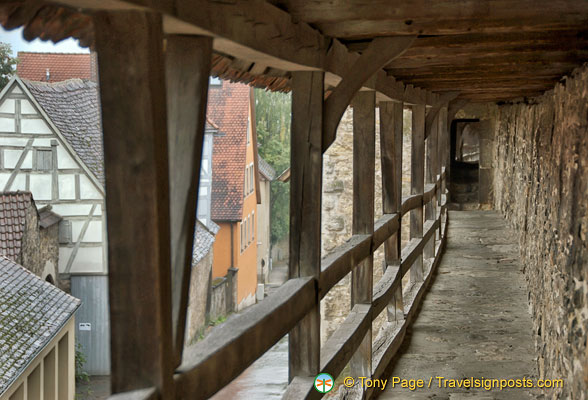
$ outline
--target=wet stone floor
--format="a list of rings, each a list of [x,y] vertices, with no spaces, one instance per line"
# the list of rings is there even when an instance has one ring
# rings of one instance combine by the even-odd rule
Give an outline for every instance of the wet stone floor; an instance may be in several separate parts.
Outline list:
[[[526,285],[521,268],[516,237],[503,218],[495,211],[450,211],[447,248],[417,318],[408,332],[398,357],[389,367],[390,377],[385,391],[380,394],[379,399],[433,399],[438,400],[485,399],[529,399],[541,397],[539,389],[519,388],[490,389],[464,387],[463,379],[530,379],[535,385],[537,374],[531,318],[528,309]],[[398,387],[403,381],[391,388],[394,379],[422,379],[425,387],[412,389]],[[451,387],[461,381],[462,387]],[[488,382],[480,384],[490,387]]]

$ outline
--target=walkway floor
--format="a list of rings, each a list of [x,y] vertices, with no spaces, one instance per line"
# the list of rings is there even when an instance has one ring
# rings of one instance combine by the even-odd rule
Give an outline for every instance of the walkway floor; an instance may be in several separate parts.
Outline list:
[[[535,389],[491,389],[439,388],[439,376],[449,379],[480,378],[515,379],[528,377],[535,383],[537,374],[531,320],[528,310],[526,285],[519,260],[517,241],[512,231],[500,215],[493,211],[450,211],[447,248],[416,320],[408,332],[396,362],[390,367],[391,375],[385,391],[380,395],[380,399],[525,399],[536,398],[540,392]],[[424,379],[424,387],[413,391],[398,387],[392,388],[392,376],[404,379]],[[431,387],[427,387],[432,376]]]

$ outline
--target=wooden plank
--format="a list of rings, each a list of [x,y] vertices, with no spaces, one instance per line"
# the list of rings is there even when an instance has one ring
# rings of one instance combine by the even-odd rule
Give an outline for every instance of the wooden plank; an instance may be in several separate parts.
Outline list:
[[[399,214],[395,213],[396,214],[385,214],[375,222],[374,233],[372,236],[372,249],[376,249],[385,242],[392,236],[398,232],[399,228]]]
[[[329,96],[325,102],[324,116],[323,145],[323,152],[327,150],[334,141],[336,137],[336,133],[340,120],[351,101],[352,98],[368,79],[385,65],[395,58],[401,55],[414,41],[416,37],[397,37],[375,38],[368,47],[342,77],[342,80]]]
[[[461,93],[458,91],[450,91],[448,92],[443,92],[439,97],[436,103],[428,111],[426,115],[425,124],[425,140],[428,138],[431,132],[431,129],[434,125],[434,121],[438,114],[440,109],[449,102],[455,99]]]
[[[424,188],[424,143],[425,121],[425,105],[416,105],[412,107],[412,125],[411,148],[411,195],[423,194]],[[423,207],[418,207],[410,211],[410,239],[418,238],[422,238],[423,230]],[[423,265],[421,256],[416,259],[411,269],[411,282],[414,283],[423,280]]]
[[[423,203],[423,195],[421,194],[414,194],[416,195],[403,196],[402,200],[401,211],[401,215],[403,216],[410,211],[417,208],[422,207]]]
[[[319,297],[322,299],[331,288],[342,279],[357,265],[364,259],[370,255],[372,243],[372,235],[367,234],[363,235],[354,235],[346,242],[339,246],[321,261],[321,270],[319,286]]]
[[[192,251],[194,240],[200,169],[206,112],[207,95],[212,49],[212,39],[207,37],[171,35],[167,37],[166,54],[166,76],[168,128],[169,178],[172,284],[172,324],[174,343],[175,366],[180,365],[185,337],[185,331],[192,263]]]
[[[145,389],[142,389],[134,391],[115,394],[107,398],[110,400],[158,400],[160,397],[158,392],[156,388],[149,388]]]
[[[382,204],[384,213],[400,213],[402,205],[402,179],[403,103],[395,103],[383,102],[379,104],[380,116],[380,145],[382,180]],[[400,265],[401,245],[401,231],[399,218],[399,229],[385,242],[385,273],[391,268]],[[388,309],[388,321],[400,322],[404,319],[403,308],[402,286],[400,281],[394,297],[390,302]]]
[[[426,119],[425,124],[425,130],[430,132],[429,136],[426,140],[425,184],[425,191],[423,195],[423,202],[425,205],[425,220],[434,220],[437,218],[436,199],[436,186],[438,170],[437,162],[437,156],[438,148],[437,144],[439,119],[438,119],[440,107],[439,107],[433,119]],[[435,234],[425,245],[423,256],[426,258],[433,258],[435,254]],[[427,126],[427,122],[431,125]]]
[[[289,273],[290,278],[308,276],[319,279],[321,261],[321,209],[322,187],[322,126],[324,82],[324,74],[320,72],[294,72],[292,78],[292,119],[290,200]],[[289,382],[296,376],[316,376],[320,368],[320,305],[317,292],[313,293],[314,307],[289,334]]]
[[[216,52],[251,62],[260,63],[282,71],[321,70],[326,72],[326,80],[335,87],[343,75],[359,56],[357,53],[351,53],[338,40],[325,36],[304,22],[293,21],[291,15],[269,3],[257,1],[252,2],[240,1],[223,2],[212,0],[184,0],[155,2],[151,0],[84,0],[83,5],[84,10],[109,9],[130,9],[145,8],[164,14],[164,29],[167,34],[178,34],[215,36],[213,47]],[[403,84],[387,78],[385,72],[380,70],[374,83],[367,84],[365,88],[376,90],[388,100],[403,101],[414,104],[420,100],[410,97],[402,96]],[[58,3],[80,8],[80,0],[58,0]]]
[[[270,0],[273,4],[278,4],[287,9],[294,17],[306,22],[323,26],[327,23],[342,24],[352,21],[368,23],[368,21],[381,21],[383,26],[387,21],[386,30],[376,30],[383,35],[386,31],[397,35],[410,33],[429,34],[425,29],[430,23],[444,33],[458,33],[469,34],[476,31],[477,24],[486,24],[492,26],[499,23],[520,26],[523,22],[529,24],[528,28],[535,25],[542,30],[550,30],[558,27],[565,22],[571,26],[575,20],[579,23],[585,21],[584,17],[588,11],[588,6],[571,0],[554,3],[548,0],[522,0],[514,3],[509,0],[495,0],[490,7],[481,1],[467,0],[457,3],[453,0],[435,0],[422,4],[407,3],[400,0],[377,0],[366,2],[359,0],[339,0],[310,2],[303,0]]]
[[[175,381],[178,398],[207,399],[235,378],[286,334],[316,306],[316,285],[313,277],[290,279],[269,297],[222,324],[211,334],[197,344],[185,350],[183,363],[177,370]]]
[[[371,322],[373,318],[370,304],[355,304],[346,318],[326,342],[321,352],[323,360],[321,363],[321,371],[326,372],[335,377],[341,373],[356,351],[361,345],[366,335],[371,328]]]
[[[111,337],[111,385],[113,394],[156,386],[163,399],[173,398],[171,308],[169,207],[168,188],[168,162],[166,120],[166,99],[161,15],[138,11],[118,11],[114,12],[96,12],[93,17],[95,27],[96,45],[100,60],[99,67],[104,145],[108,244],[109,284]]]
[[[358,92],[352,101],[353,109],[353,205],[352,228],[353,234],[373,234],[374,224],[375,169],[375,92]],[[353,269],[351,284],[351,301],[352,307],[358,304],[367,304],[371,303],[373,292],[373,252]],[[371,372],[372,347],[371,328],[365,335],[362,342],[357,351],[351,359],[351,374],[357,376],[368,376]]]

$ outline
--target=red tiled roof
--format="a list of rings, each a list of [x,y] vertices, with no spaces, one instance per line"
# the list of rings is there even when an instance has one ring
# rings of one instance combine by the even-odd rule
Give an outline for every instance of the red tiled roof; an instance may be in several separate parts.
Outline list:
[[[211,86],[209,89],[207,114],[213,125],[218,126],[218,134],[214,135],[213,148],[213,174],[211,204],[211,219],[218,221],[237,221],[242,219],[244,177],[246,156],[246,142],[250,97],[250,87],[246,85],[222,80],[222,86]]]
[[[6,192],[0,194],[0,253],[10,259],[16,262],[21,250],[22,244],[22,238],[25,230],[26,218],[26,212],[33,201],[31,192],[22,192]]]
[[[49,71],[49,82],[57,82],[75,78],[89,80],[96,80],[92,73],[92,62],[90,53],[47,53],[25,52],[18,52],[18,57],[19,61],[16,71],[17,75],[22,78],[34,81],[42,81],[47,82],[47,71]]]

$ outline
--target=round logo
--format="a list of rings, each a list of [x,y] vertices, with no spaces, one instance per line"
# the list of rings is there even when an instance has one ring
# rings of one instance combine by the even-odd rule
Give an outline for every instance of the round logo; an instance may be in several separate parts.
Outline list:
[[[317,375],[314,381],[314,386],[316,390],[320,393],[327,393],[333,389],[334,385],[334,380],[332,376],[326,373],[322,373],[318,375]]]

